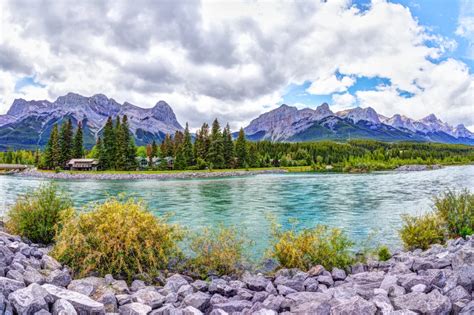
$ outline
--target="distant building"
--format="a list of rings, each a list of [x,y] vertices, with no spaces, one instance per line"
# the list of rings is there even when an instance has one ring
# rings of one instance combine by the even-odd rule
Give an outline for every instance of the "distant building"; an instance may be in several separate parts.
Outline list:
[[[174,161],[173,157],[166,157],[162,158],[158,157],[153,157],[152,160],[151,166],[157,168],[163,167],[162,163],[166,163],[166,168],[171,169],[173,169],[174,165]],[[143,169],[147,169],[149,166],[149,162],[148,158],[140,157],[136,157],[137,165],[138,163],[139,168]]]
[[[95,159],[72,159],[67,163],[67,167],[71,170],[86,171],[96,171],[98,167],[99,162]]]

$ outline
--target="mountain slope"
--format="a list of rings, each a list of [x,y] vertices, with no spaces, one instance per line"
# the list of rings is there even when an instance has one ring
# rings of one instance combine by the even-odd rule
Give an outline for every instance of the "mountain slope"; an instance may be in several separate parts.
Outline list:
[[[28,101],[21,99],[15,100],[6,115],[0,115],[0,150],[4,150],[8,147],[32,149],[38,147],[43,147],[47,142],[52,126],[56,123],[60,123],[65,119],[71,119],[75,128],[80,121],[84,128],[84,145],[89,148],[93,146],[109,116],[113,117],[127,115],[132,132],[138,145],[146,144],[154,140],[160,143],[166,133],[172,134],[177,130],[183,130],[170,106],[165,101],[160,101],[152,108],[145,109],[126,102],[122,105],[102,94],[98,94],[91,97],[85,97],[78,94],[70,93],[60,97],[55,102],[43,101]]]
[[[261,115],[250,123],[245,129],[247,136],[250,140],[293,141],[337,140],[360,139],[371,139],[383,141],[426,141],[452,143],[474,144],[474,134],[462,125],[458,125],[454,128],[440,120],[432,114],[418,121],[397,114],[391,117],[386,117],[379,114],[372,108],[355,108],[335,113],[331,112],[327,104],[323,104],[314,110],[306,108],[301,110],[285,105]]]

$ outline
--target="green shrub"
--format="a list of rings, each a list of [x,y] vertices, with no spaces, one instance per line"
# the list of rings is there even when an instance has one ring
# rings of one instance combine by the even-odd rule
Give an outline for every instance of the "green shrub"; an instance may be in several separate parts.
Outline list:
[[[198,273],[201,277],[205,278],[211,273],[222,275],[238,274],[244,262],[244,254],[246,246],[250,242],[243,237],[235,227],[228,227],[220,226],[212,229],[206,228],[192,236],[190,244],[191,256],[189,263],[190,269]]]
[[[354,245],[340,229],[332,228],[323,225],[319,225],[312,229],[307,229],[297,232],[294,227],[287,231],[283,231],[278,227],[274,226],[273,231],[273,244],[269,254],[277,260],[281,266],[287,268],[299,268],[303,270],[307,270],[313,266],[319,264],[330,270],[334,267],[344,268],[352,263],[354,260],[350,252],[350,248]]]
[[[53,184],[44,184],[37,189],[19,197],[16,202],[7,214],[6,228],[10,232],[27,238],[32,241],[37,243],[48,244],[52,243],[57,232],[61,227],[63,219],[69,215],[72,211],[72,202],[66,194],[58,189],[57,185]]]
[[[108,274],[119,275],[131,279],[133,275],[146,272],[151,275],[157,274],[158,270],[166,268],[170,258],[179,256],[180,252],[177,244],[182,238],[182,232],[177,226],[168,224],[165,219],[155,217],[152,213],[148,212],[143,204],[132,199],[124,200],[112,198],[101,204],[96,205],[92,211],[80,214],[66,223],[57,238],[57,242],[53,250],[52,255],[61,262],[66,264],[82,277],[93,271],[102,276]]]
[[[392,255],[391,254],[387,246],[382,246],[378,249],[377,253],[379,261],[386,261],[391,258]]]
[[[431,244],[443,244],[445,239],[443,223],[437,215],[432,213],[430,213],[419,216],[402,215],[403,225],[399,233],[406,249],[411,250],[419,248],[424,250],[428,249]]]
[[[474,227],[474,195],[466,189],[458,193],[450,190],[438,197],[434,199],[435,212],[444,222],[450,237],[457,237],[461,236],[464,237],[473,233]]]

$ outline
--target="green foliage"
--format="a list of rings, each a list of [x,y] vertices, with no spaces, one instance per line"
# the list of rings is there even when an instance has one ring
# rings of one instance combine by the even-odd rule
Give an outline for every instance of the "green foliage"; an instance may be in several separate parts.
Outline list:
[[[116,140],[116,135],[113,122],[111,117],[109,117],[105,125],[103,134],[102,145],[103,155],[102,153],[102,158],[100,161],[100,165],[102,169],[115,169],[115,161],[117,149],[116,146],[117,145]]]
[[[213,123],[211,132],[209,149],[207,159],[213,166],[214,168],[219,169],[223,168],[225,163],[224,156],[224,146],[223,137],[221,132],[220,125],[216,118]]]
[[[210,274],[225,275],[230,275],[239,273],[244,262],[244,256],[245,248],[250,242],[241,236],[242,235],[235,227],[227,227],[221,226],[211,229],[206,228],[195,234],[191,237],[190,248],[193,257],[189,261],[189,268],[204,278],[208,277]]]
[[[387,246],[380,246],[377,252],[379,262],[380,261],[386,261],[391,258],[392,255],[391,255],[390,251]]]
[[[234,167],[235,161],[235,151],[234,144],[232,140],[232,133],[231,133],[229,124],[227,124],[223,131],[223,147],[224,153],[223,151],[225,167],[230,168]]]
[[[436,197],[434,201],[435,213],[445,222],[448,233],[450,237],[456,237],[460,236],[464,237],[473,233],[474,227],[474,194],[469,192],[466,188],[465,190],[458,192],[449,190],[440,196]]]
[[[45,149],[44,166],[49,169],[52,169],[59,166],[60,165],[61,153],[61,149],[59,139],[59,134],[57,125],[54,125],[51,132],[50,137],[47,144]]]
[[[83,141],[83,136],[82,125],[79,121],[78,126],[75,136],[74,135],[73,152],[72,157],[75,158],[82,158],[84,154]]]
[[[307,270],[313,266],[319,264],[330,270],[334,267],[344,268],[352,263],[354,259],[349,251],[354,244],[340,229],[319,225],[311,229],[304,229],[299,232],[297,232],[294,226],[289,230],[283,232],[280,227],[274,225],[273,230],[273,244],[269,254],[277,260],[281,266],[287,268],[299,268],[303,270]]]
[[[249,155],[247,142],[245,138],[245,134],[243,128],[241,128],[239,132],[238,137],[235,143],[235,149],[237,161],[237,167],[241,168],[248,164],[248,153]]]
[[[73,130],[72,123],[71,119],[69,119],[61,125],[59,140],[60,151],[59,164],[60,167],[64,167],[68,161],[72,158],[73,152]]]
[[[436,215],[432,213],[428,213],[428,214],[417,216],[402,215],[403,225],[399,233],[406,249],[411,250],[419,248],[423,250],[427,250],[431,244],[443,244],[445,239],[445,234],[442,220]]]
[[[167,223],[165,219],[156,217],[151,213],[147,211],[144,205],[131,199],[123,200],[112,198],[101,204],[96,205],[92,211],[79,214],[64,225],[51,254],[59,261],[70,266],[80,277],[95,272],[102,276],[110,274],[123,276],[130,280],[136,274],[146,272],[153,276],[161,269],[166,268],[169,260],[181,253],[176,243],[182,239],[182,232],[178,227]]]
[[[56,184],[50,184],[41,186],[37,189],[19,197],[16,202],[7,214],[8,220],[6,224],[7,229],[12,233],[20,235],[27,238],[36,243],[49,244],[52,242],[57,232],[61,225],[62,218],[72,210],[72,203],[67,195],[63,192],[58,190]]]
[[[182,154],[184,162],[184,166],[185,168],[193,165],[194,163],[194,154],[191,136],[189,129],[188,123],[186,123],[186,127],[185,127],[183,144],[182,149]]]

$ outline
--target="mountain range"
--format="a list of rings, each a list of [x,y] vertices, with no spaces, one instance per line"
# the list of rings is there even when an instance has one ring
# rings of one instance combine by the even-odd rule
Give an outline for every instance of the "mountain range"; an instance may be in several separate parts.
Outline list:
[[[474,134],[462,125],[454,127],[440,120],[433,114],[419,120],[416,120],[397,114],[389,118],[379,114],[372,108],[355,108],[334,113],[325,102],[314,110],[309,108],[301,109],[283,104],[278,108],[265,113],[253,120],[244,128],[247,136],[251,140],[289,141],[342,140],[361,138],[385,141],[421,141],[470,144],[474,146]],[[70,118],[75,128],[81,121],[84,132],[84,145],[90,149],[102,132],[108,116],[128,115],[130,128],[138,145],[143,145],[154,141],[161,142],[165,135],[183,129],[172,109],[165,101],[159,101],[153,108],[143,108],[126,102],[121,104],[102,94],[86,97],[73,93],[69,93],[53,102],[17,99],[13,103],[6,115],[0,115],[0,151],[11,147],[17,149],[32,149],[44,146],[47,142],[53,125]]]

